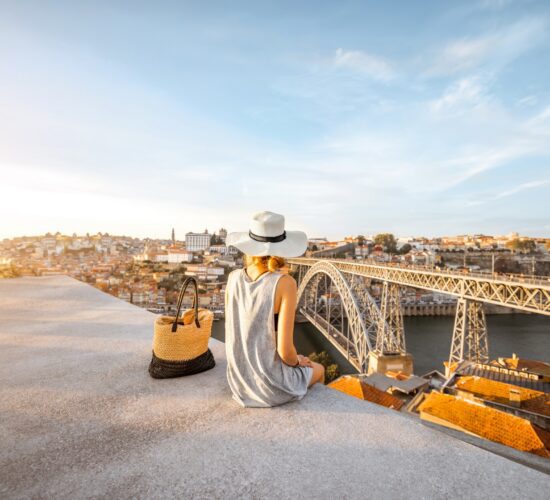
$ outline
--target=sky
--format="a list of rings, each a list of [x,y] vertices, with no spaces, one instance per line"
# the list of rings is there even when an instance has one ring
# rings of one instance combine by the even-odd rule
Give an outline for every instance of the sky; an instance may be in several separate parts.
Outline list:
[[[285,215],[285,229],[305,231],[309,237],[336,239],[351,235],[391,232],[400,236],[432,236],[483,233],[550,237],[550,2],[525,0],[427,1],[219,1],[0,1],[0,238],[59,231],[65,234],[105,232],[142,237],[169,237],[172,226],[181,239],[187,231],[247,231],[251,215],[264,209]]]

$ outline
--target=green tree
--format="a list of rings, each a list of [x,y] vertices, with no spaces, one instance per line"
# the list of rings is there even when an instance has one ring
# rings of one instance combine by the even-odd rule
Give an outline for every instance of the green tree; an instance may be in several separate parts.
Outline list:
[[[406,255],[407,254],[411,251],[412,247],[410,244],[406,243],[401,247],[400,248],[398,253],[402,255]]]
[[[519,249],[520,244],[520,240],[516,238],[509,241],[504,245],[511,250],[516,251],[520,250]]]
[[[536,245],[535,241],[530,239],[526,240],[522,240],[515,238],[506,243],[506,247],[514,251],[517,251],[529,253],[533,253],[536,249]]]
[[[522,251],[524,251],[528,253],[534,253],[536,250],[536,244],[534,240],[525,240],[521,242],[521,247]]]
[[[374,244],[382,246],[387,253],[396,254],[397,242],[394,235],[390,233],[380,233],[374,237]]]
[[[177,288],[177,284],[175,280],[167,278],[163,278],[159,283],[158,287],[160,288],[164,288],[168,291],[175,291]]]
[[[325,369],[325,384],[327,384],[339,377],[340,373],[338,365],[334,363],[332,359],[327,352],[324,350],[318,353],[313,352],[307,356],[312,361],[319,363],[323,365]]]

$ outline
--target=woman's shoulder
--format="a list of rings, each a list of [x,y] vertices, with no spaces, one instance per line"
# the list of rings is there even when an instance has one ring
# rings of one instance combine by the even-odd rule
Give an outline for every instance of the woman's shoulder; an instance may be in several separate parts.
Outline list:
[[[242,271],[242,269],[241,268],[237,268],[228,273],[228,281]]]
[[[294,277],[287,273],[279,272],[281,271],[277,271],[272,273],[277,276],[277,282],[279,283],[279,287],[281,287],[287,289],[297,289],[297,283]]]
[[[226,286],[229,286],[233,281],[237,275],[238,272],[240,272],[240,269],[238,268],[233,270],[228,273],[226,282]]]

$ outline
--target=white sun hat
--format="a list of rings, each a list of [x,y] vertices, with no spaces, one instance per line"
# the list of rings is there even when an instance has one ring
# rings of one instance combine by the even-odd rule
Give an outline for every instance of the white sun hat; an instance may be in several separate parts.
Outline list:
[[[262,256],[269,255],[283,257],[297,257],[302,255],[308,247],[308,239],[306,233],[302,231],[291,231],[285,230],[284,225],[285,220],[283,215],[268,211],[263,211],[254,214],[249,224],[249,230],[244,232],[231,232],[226,237],[226,245],[236,247],[244,253],[253,256]]]

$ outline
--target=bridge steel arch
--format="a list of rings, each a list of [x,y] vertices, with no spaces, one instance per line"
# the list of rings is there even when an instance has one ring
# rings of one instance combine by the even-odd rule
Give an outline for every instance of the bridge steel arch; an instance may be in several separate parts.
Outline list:
[[[308,285],[318,286],[321,275],[328,276],[338,291],[348,320],[351,339],[355,352],[356,360],[350,360],[360,372],[367,372],[368,354],[374,347],[372,340],[376,338],[376,334],[381,317],[380,309],[370,294],[365,291],[362,295],[361,305],[354,293],[352,288],[341,271],[331,262],[321,260],[310,267],[300,280],[297,295],[298,309],[307,316],[307,311],[301,307]]]
[[[371,313],[364,315],[364,319],[377,318],[374,322],[378,324],[378,332],[370,332],[367,336],[366,347],[375,352],[386,350],[385,346],[389,341],[390,351],[405,352],[405,342],[398,296],[398,287],[403,286],[435,291],[457,297],[457,304],[449,364],[467,359],[483,362],[489,359],[487,329],[483,308],[483,303],[488,303],[550,316],[550,279],[545,277],[514,275],[503,275],[479,271],[479,272],[458,273],[457,271],[437,269],[432,266],[406,266],[368,262],[358,262],[346,259],[322,259],[322,264],[330,265],[347,277],[356,298],[361,302],[362,294],[358,290],[362,285],[356,278],[364,279],[366,283],[374,280],[382,282],[386,292],[382,297],[382,316],[376,307],[371,307]],[[287,258],[287,264],[298,267],[300,279],[304,273],[304,269],[310,269],[304,274],[309,275],[313,267],[318,266],[321,260],[309,257]],[[365,306],[361,303],[359,309],[366,310]],[[331,268],[331,274],[336,276],[336,271]],[[356,327],[355,335],[359,335]]]

